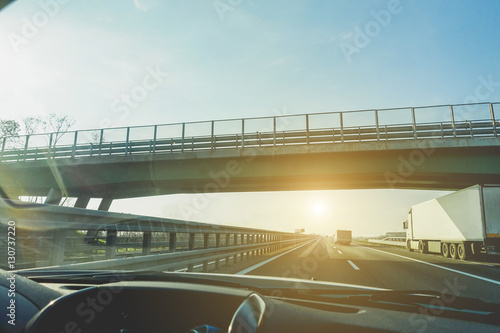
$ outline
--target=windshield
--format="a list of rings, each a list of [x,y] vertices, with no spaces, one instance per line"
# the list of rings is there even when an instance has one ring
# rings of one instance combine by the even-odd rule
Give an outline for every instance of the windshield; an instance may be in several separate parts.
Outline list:
[[[297,279],[284,286],[301,289],[300,281],[329,282],[332,290],[348,284],[360,288],[433,291],[438,294],[470,297],[500,303],[500,166],[499,157],[500,74],[498,20],[500,5],[497,1],[273,1],[232,0],[186,1],[130,0],[108,1],[16,0],[0,12],[0,266],[6,270],[109,270],[191,272],[208,274],[216,280],[219,273]]]

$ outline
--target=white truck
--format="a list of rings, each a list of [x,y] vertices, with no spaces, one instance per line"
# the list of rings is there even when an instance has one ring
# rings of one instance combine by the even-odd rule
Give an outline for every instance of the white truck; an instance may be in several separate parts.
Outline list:
[[[352,240],[352,231],[350,230],[337,230],[334,237],[334,243],[339,244],[350,245],[350,244]]]
[[[500,253],[500,185],[475,185],[468,188],[428,201],[412,206],[407,219],[403,224],[406,234],[407,246],[409,250],[417,250],[422,253],[440,253],[445,257],[464,259],[472,255],[477,255],[483,253]]]

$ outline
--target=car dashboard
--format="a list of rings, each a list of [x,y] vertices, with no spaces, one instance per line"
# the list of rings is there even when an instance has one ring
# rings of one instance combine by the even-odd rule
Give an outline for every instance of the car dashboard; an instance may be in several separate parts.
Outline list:
[[[313,298],[285,295],[279,289],[261,292],[250,289],[220,286],[203,283],[160,281],[122,281],[91,284],[72,281],[67,283],[36,282],[17,275],[16,282],[17,321],[15,328],[2,321],[0,329],[7,332],[69,332],[73,333],[94,332],[120,333],[133,332],[324,332],[440,332],[445,331],[498,332],[499,326],[489,325],[485,323],[418,314],[403,307],[375,307],[343,303],[334,297]],[[3,281],[9,273],[4,272]]]

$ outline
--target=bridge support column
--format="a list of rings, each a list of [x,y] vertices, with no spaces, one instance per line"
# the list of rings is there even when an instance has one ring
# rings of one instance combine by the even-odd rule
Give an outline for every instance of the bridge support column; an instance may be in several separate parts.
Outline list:
[[[63,262],[67,235],[67,230],[55,230],[53,234],[52,245],[49,260],[49,266],[59,265]]]
[[[226,247],[230,246],[230,234],[226,234],[226,241],[225,245]]]
[[[177,239],[176,234],[175,232],[171,232],[169,236],[169,252],[172,252],[176,251]]]
[[[220,241],[221,237],[220,237],[221,235],[220,234],[216,234],[215,237],[216,237],[215,242],[216,240],[216,248],[219,248],[220,246]]]
[[[98,208],[98,210],[103,211],[108,211],[112,203],[113,199],[108,197],[105,197],[104,199],[103,197]]]
[[[62,194],[60,190],[58,189],[51,188],[48,193],[46,199],[44,203],[46,204],[59,205],[61,201],[62,197]]]
[[[238,241],[238,234],[235,233],[233,237],[233,245],[237,245],[238,244],[237,239]]]
[[[142,254],[145,255],[149,255],[151,252],[152,234],[151,232],[144,232],[143,235],[142,250]]]
[[[117,231],[115,230],[108,230],[106,233],[106,245],[105,258],[108,259],[112,259],[116,257],[116,251],[117,235]]]
[[[82,196],[78,197],[75,203],[74,207],[77,208],[87,208],[88,205],[91,198],[89,197],[91,196]]]
[[[99,204],[98,210],[103,211],[108,211],[113,200],[112,198],[102,198],[100,205]],[[84,239],[86,243],[95,243],[95,237],[97,236],[98,232],[97,230],[87,230],[86,234],[85,239]],[[86,208],[90,200],[90,197],[86,196],[82,196],[84,197],[78,198],[76,204],[75,202],[75,207],[80,208]],[[77,207],[77,204],[82,206]]]
[[[194,249],[195,237],[195,233],[189,233],[189,239],[188,248],[189,250],[193,250]]]

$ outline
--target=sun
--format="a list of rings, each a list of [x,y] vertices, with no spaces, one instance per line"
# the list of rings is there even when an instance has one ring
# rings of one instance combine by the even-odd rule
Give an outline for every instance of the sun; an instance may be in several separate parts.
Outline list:
[[[323,202],[315,202],[313,204],[312,202],[311,208],[312,214],[316,216],[324,216],[325,212],[326,212],[326,208]]]

